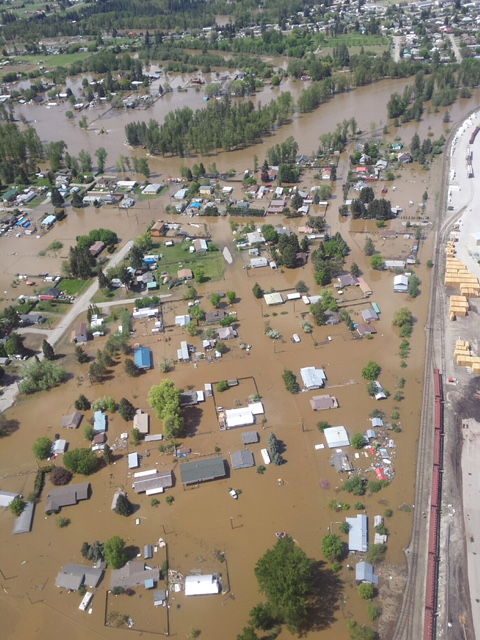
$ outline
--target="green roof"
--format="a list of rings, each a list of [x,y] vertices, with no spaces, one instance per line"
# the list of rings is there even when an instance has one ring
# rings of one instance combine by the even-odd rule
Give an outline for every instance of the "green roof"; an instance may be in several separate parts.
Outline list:
[[[219,457],[214,458],[198,460],[183,463],[180,467],[182,483],[185,484],[191,484],[215,479],[224,477],[226,474],[224,458]]]

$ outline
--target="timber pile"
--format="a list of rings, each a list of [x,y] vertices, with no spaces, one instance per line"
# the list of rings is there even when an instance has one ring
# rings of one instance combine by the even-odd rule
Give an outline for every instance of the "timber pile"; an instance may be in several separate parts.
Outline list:
[[[472,355],[471,348],[469,342],[464,340],[457,340],[454,355],[456,361],[459,366],[463,366],[471,368],[473,374],[480,374],[480,357]]]

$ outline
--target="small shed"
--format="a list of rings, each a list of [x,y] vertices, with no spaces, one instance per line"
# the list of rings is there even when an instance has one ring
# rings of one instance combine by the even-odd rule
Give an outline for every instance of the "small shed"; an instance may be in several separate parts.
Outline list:
[[[155,606],[165,606],[167,599],[167,591],[165,590],[155,590],[153,595],[154,605]]]
[[[257,432],[255,431],[248,431],[250,432],[246,432],[242,433],[242,441],[244,445],[247,445],[257,443],[259,440],[259,436]]]
[[[249,468],[254,466],[255,464],[253,453],[247,449],[237,451],[231,454],[230,458],[232,466],[235,470]]]
[[[149,544],[145,544],[147,545],[144,545],[144,549],[143,556],[144,554],[144,559],[148,559],[153,558],[153,546]]]
[[[128,465],[129,469],[137,468],[140,466],[140,462],[139,455],[136,451],[132,453],[128,454]]]
[[[372,426],[376,428],[383,427],[383,419],[379,417],[373,417],[375,418],[371,418]]]
[[[80,412],[76,411],[71,414],[67,414],[62,417],[61,424],[61,428],[77,429],[82,421],[83,416]]]
[[[364,582],[376,585],[378,585],[379,580],[378,576],[374,574],[374,568],[372,564],[363,561],[356,564],[356,582]]]
[[[67,441],[64,439],[58,439],[53,442],[52,447],[52,455],[59,455],[65,453],[65,452],[67,448]]]
[[[99,240],[90,246],[89,250],[90,254],[94,257],[97,257],[105,248],[105,243],[100,240]]]
[[[83,322],[78,322],[75,326],[72,332],[71,336],[72,342],[78,343],[86,343],[88,340],[88,330],[87,323]]]
[[[310,399],[311,406],[314,411],[330,409],[334,408],[338,408],[338,402],[336,398],[328,395],[323,396],[315,396]]]
[[[136,413],[134,417],[133,424],[134,428],[139,430],[140,433],[145,435],[149,433],[149,413],[144,413],[141,409],[137,409]]]

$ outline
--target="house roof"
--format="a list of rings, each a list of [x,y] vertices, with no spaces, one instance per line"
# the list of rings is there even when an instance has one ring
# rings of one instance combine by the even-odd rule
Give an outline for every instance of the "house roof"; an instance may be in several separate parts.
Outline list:
[[[323,432],[326,438],[328,447],[331,448],[336,448],[346,446],[350,444],[349,436],[344,426],[337,426],[333,427],[326,428]]]
[[[149,347],[140,347],[135,349],[134,353],[135,363],[138,368],[145,369],[152,369],[152,353]]]
[[[137,409],[133,422],[134,428],[139,430],[141,434],[149,434],[149,413],[144,413],[141,409]]]
[[[372,309],[366,309],[362,311],[362,316],[366,323],[370,322],[377,321],[379,318],[378,314]]]
[[[368,517],[364,514],[357,514],[356,518],[346,518],[346,522],[350,525],[349,538],[349,550],[352,551],[366,552],[368,549]]]
[[[340,472],[347,472],[353,470],[353,466],[348,457],[344,452],[335,452],[332,456],[332,465],[335,466],[336,470]]]
[[[243,426],[250,425],[255,423],[255,418],[253,413],[249,407],[240,407],[242,408],[230,409],[225,411],[226,428],[231,428]]]
[[[305,367],[299,370],[303,381],[303,383],[306,389],[314,389],[318,388],[323,387],[326,379],[326,375],[323,369],[317,369],[314,367]]]
[[[361,336],[369,334],[373,334],[377,333],[376,329],[372,326],[369,324],[359,323],[356,328],[358,334]]]
[[[25,507],[20,516],[16,518],[13,529],[13,534],[20,534],[30,532],[31,530],[35,507],[35,503],[28,501]]]
[[[177,276],[179,280],[186,279],[192,279],[193,277],[193,273],[191,269],[182,269],[177,272]]]
[[[145,563],[141,561],[130,561],[123,568],[116,570],[112,570],[111,575],[111,588],[120,587],[126,588],[138,586],[145,583],[146,580],[151,580],[158,581],[160,577],[160,568],[154,568],[150,570],[145,570]]]
[[[403,286],[408,286],[409,279],[408,276],[404,275],[397,275],[395,276],[394,277],[394,286],[402,285]]]
[[[52,489],[47,496],[46,512],[56,511],[62,507],[74,505],[79,501],[89,499],[90,495],[90,483],[80,483]]]
[[[72,563],[64,566],[57,575],[56,582],[57,587],[77,590],[83,585],[93,588],[97,587],[103,575],[103,569]]]
[[[133,452],[128,454],[128,465],[129,469],[136,468],[140,465],[140,461],[138,452]]]
[[[185,580],[185,596],[200,595],[209,595],[218,594],[220,590],[220,584],[218,580],[214,575],[210,574],[211,575],[197,575],[187,576]]]
[[[136,493],[141,493],[158,489],[162,489],[171,488],[173,485],[173,476],[171,470],[165,470],[150,476],[142,477],[135,479],[133,486]]]
[[[234,452],[230,455],[231,464],[234,469],[242,469],[252,467],[255,465],[254,457],[252,452],[248,450],[242,450]]]
[[[20,494],[18,493],[8,492],[4,491],[0,491],[0,507],[9,507],[11,503],[15,498],[20,496]]]
[[[257,432],[255,431],[248,431],[250,432],[246,432],[242,433],[242,441],[244,445],[256,443],[259,441],[259,436]]]
[[[264,298],[265,302],[268,306],[275,306],[273,305],[283,304],[284,300],[282,295],[278,292],[272,292],[274,293],[270,293],[264,294]]]
[[[374,574],[374,568],[372,564],[363,561],[356,564],[356,580],[360,582],[366,582],[377,585],[379,581],[378,576]]]
[[[225,318],[227,314],[224,310],[216,309],[218,310],[207,312],[206,311],[205,317],[205,321],[209,323],[214,322],[218,322]]]
[[[191,484],[215,479],[223,477],[226,475],[225,462],[223,458],[219,457],[215,457],[183,463],[180,467],[182,483],[185,484]]]
[[[310,399],[311,406],[314,411],[319,410],[330,409],[338,407],[338,402],[336,398],[328,395],[323,396],[315,396]]]
[[[231,339],[237,337],[237,333],[231,326],[229,327],[221,327],[218,331],[218,336],[220,340]]]
[[[63,416],[61,422],[61,427],[66,428],[78,428],[83,418],[83,414],[77,411]]]
[[[101,411],[95,411],[94,414],[94,430],[99,432],[103,432],[106,431],[107,425],[107,416]]]

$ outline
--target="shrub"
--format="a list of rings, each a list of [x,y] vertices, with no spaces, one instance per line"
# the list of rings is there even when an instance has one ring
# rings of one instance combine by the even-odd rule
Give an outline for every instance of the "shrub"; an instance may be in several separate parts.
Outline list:
[[[379,492],[382,488],[381,482],[376,480],[373,480],[368,483],[368,489],[371,493],[375,493]]]
[[[322,543],[322,551],[325,557],[331,562],[341,560],[345,552],[345,546],[343,541],[338,535],[334,534],[329,534],[323,538]]]
[[[345,534],[348,534],[350,530],[351,526],[346,522],[342,522],[340,525],[340,531]]]
[[[367,611],[369,617],[372,622],[376,621],[380,616],[382,611],[381,608],[377,607],[373,605],[369,605]]]
[[[364,447],[366,443],[364,434],[358,433],[357,433],[352,436],[351,443],[352,447],[356,449],[360,449]]]
[[[364,510],[365,508],[364,504],[359,502],[357,502],[354,504],[354,508],[357,510]]]
[[[263,465],[261,465],[257,467],[257,472],[258,474],[263,475],[265,473],[266,469],[267,468]]]
[[[83,432],[85,440],[92,442],[95,435],[95,432],[92,426],[93,425],[88,424],[84,427]]]
[[[378,377],[381,371],[381,367],[373,361],[369,361],[362,371],[362,377],[367,380],[371,381],[375,381]]]
[[[368,583],[361,583],[358,588],[359,597],[365,600],[370,600],[373,598],[374,594],[374,588],[372,584]]]
[[[74,403],[75,408],[79,411],[85,411],[90,410],[91,406],[91,402],[87,399],[85,395],[81,394]]]
[[[62,517],[58,516],[55,521],[57,526],[60,528],[64,528],[68,526],[69,525],[71,521],[69,518]]]
[[[172,495],[168,495],[166,498],[166,503],[170,505],[172,505],[174,503],[175,499]]]
[[[117,402],[111,397],[100,397],[92,403],[91,407],[93,411],[99,411],[106,412],[115,413],[117,409]]]
[[[67,484],[72,480],[73,475],[70,471],[63,467],[55,467],[50,474],[50,479],[53,485],[58,486],[62,486]]]
[[[386,554],[387,548],[385,544],[379,543],[381,544],[371,544],[366,555],[366,561],[372,564],[375,564],[381,562]]]
[[[67,380],[67,374],[64,368],[53,364],[51,361],[45,360],[40,361],[34,360],[31,364],[25,365],[23,373],[23,379],[19,385],[20,393],[28,394],[32,394],[39,391],[49,390],[59,385]]]
[[[9,506],[11,512],[16,516],[20,516],[23,512],[27,504],[25,500],[17,496],[12,501]]]
[[[390,518],[393,516],[393,510],[391,509],[386,509],[384,513],[385,517]]]
[[[217,385],[217,392],[223,392],[229,389],[229,386],[227,381],[225,380],[221,380]]]

